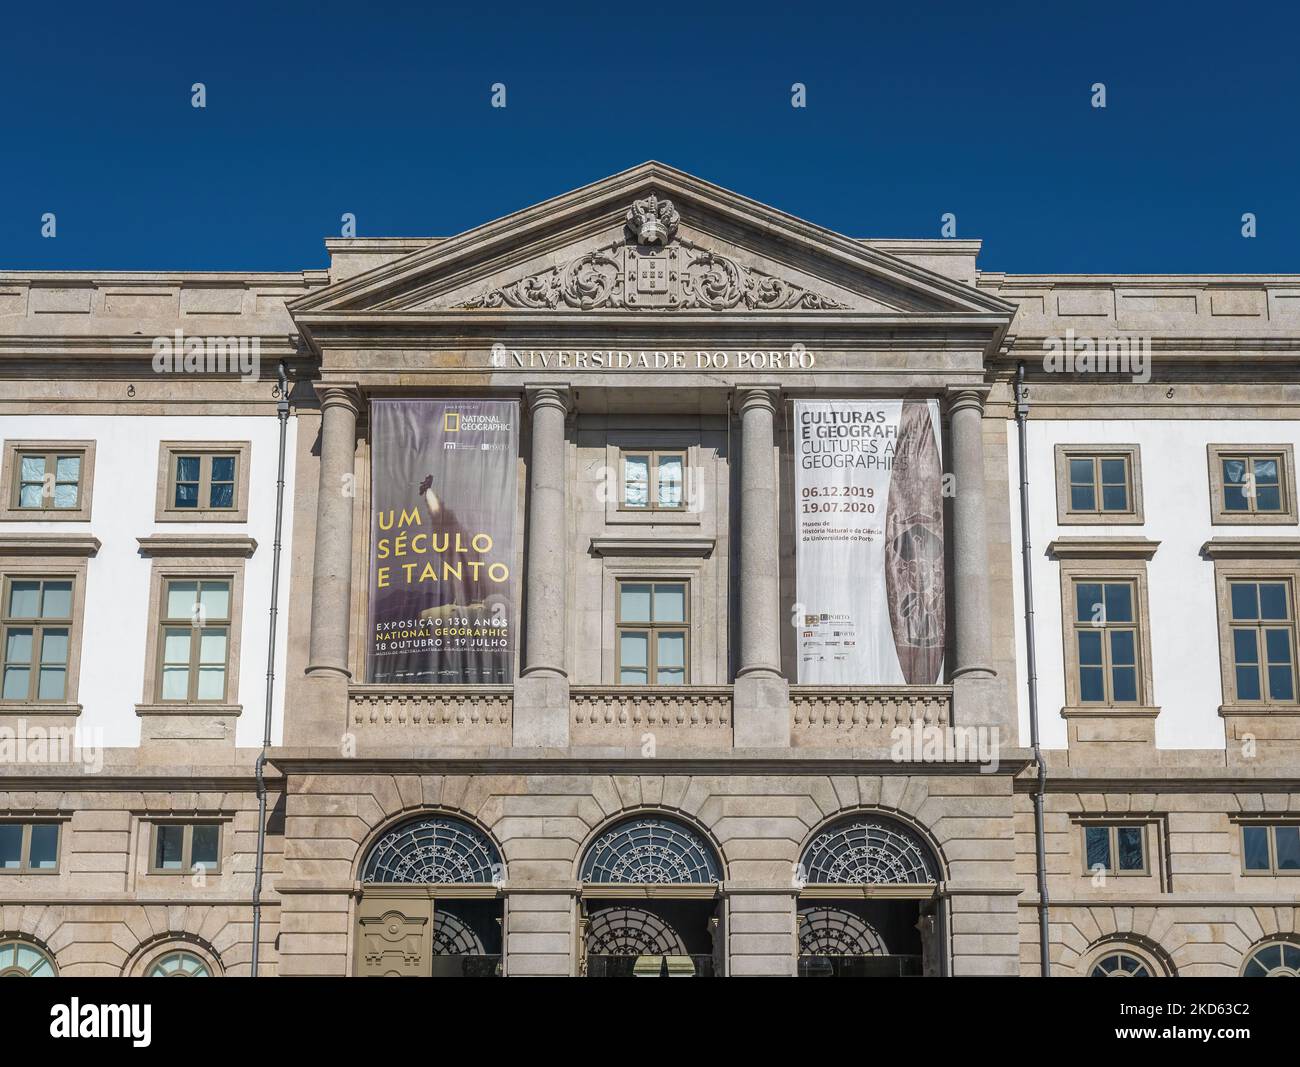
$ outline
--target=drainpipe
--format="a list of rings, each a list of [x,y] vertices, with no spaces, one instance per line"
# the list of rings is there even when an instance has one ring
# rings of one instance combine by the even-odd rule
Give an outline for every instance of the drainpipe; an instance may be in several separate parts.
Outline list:
[[[1049,907],[1045,855],[1044,807],[1046,770],[1040,745],[1030,526],[1026,422],[1029,409],[1024,382],[1025,365],[1022,360],[1017,367],[1015,386],[1015,410],[1018,433],[1019,467],[1019,500],[1021,525],[1025,628],[1031,744],[1037,771],[1037,788],[1033,795],[1040,951],[1040,975],[1050,977]]]
[[[279,395],[277,410],[279,433],[275,521],[272,555],[272,564],[263,743],[255,765],[259,813],[253,904],[251,976],[259,977],[259,964],[262,886],[264,873],[267,797],[264,769],[272,739],[272,723],[278,607],[278,600],[285,479],[286,443],[289,410],[287,370],[281,361],[278,367]]]

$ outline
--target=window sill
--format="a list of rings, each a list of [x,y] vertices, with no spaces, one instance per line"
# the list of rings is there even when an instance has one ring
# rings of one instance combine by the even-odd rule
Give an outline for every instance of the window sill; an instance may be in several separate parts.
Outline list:
[[[194,703],[177,702],[169,703],[135,704],[135,711],[138,716],[171,715],[193,716],[198,715],[212,715],[230,717],[238,717],[242,712],[242,705],[221,703]]]
[[[1062,708],[1060,713],[1063,718],[1130,718],[1136,719],[1155,718],[1160,714],[1161,708],[1155,706],[1109,705],[1070,705]]]
[[[0,715],[6,716],[13,715],[38,716],[79,716],[83,708],[82,704],[71,702],[38,702],[0,701]]]

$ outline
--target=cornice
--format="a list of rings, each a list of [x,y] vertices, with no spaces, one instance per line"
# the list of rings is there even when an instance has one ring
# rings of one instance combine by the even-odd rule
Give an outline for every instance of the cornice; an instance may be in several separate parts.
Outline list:
[[[257,540],[244,535],[199,534],[158,534],[137,538],[141,553],[147,557],[204,556],[235,557],[250,558],[256,550]]]
[[[1047,547],[1048,554],[1057,559],[1152,559],[1161,542],[1141,537],[1064,537],[1053,540]]]
[[[96,555],[101,545],[99,539],[89,534],[51,534],[28,533],[0,535],[0,557],[90,557]]]
[[[693,557],[708,558],[712,553],[716,543],[715,538],[635,537],[608,536],[591,538],[590,551],[592,555],[603,557]]]
[[[1213,537],[1201,547],[1201,554],[1209,559],[1300,559],[1300,537],[1260,537]]]

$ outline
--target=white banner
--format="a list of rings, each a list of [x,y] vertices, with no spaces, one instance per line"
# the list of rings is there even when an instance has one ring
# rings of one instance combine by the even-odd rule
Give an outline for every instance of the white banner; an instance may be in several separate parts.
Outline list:
[[[793,438],[798,679],[801,684],[851,685],[934,684],[942,682],[945,636],[944,545],[939,411],[937,401],[799,401],[795,401]]]

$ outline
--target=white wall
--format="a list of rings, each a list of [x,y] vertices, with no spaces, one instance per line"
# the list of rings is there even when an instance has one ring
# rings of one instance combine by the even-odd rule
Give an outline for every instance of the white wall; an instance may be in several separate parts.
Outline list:
[[[134,708],[143,698],[151,560],[140,556],[137,538],[155,533],[244,534],[258,543],[245,568],[238,701],[244,707],[236,728],[236,745],[260,748],[263,732],[279,423],[275,416],[40,416],[0,416],[0,436],[4,439],[67,439],[96,441],[91,522],[16,522],[0,524],[2,533],[91,534],[101,540],[100,552],[89,560],[78,695],[83,708],[78,729],[102,730],[102,744],[111,747],[139,745],[140,726]],[[159,447],[161,440],[251,441],[248,523],[155,523]],[[286,502],[283,525],[273,729],[273,743],[281,743],[283,711],[296,420],[289,419],[286,462]]]
[[[1030,419],[1027,429],[1040,729],[1044,748],[1066,748],[1066,725],[1059,713],[1065,702],[1060,564],[1046,557],[1047,544],[1059,536],[1140,536],[1161,542],[1148,568],[1153,686],[1152,704],[1162,709],[1156,721],[1156,747],[1172,749],[1222,749],[1225,743],[1223,724],[1218,714],[1222,694],[1213,562],[1200,558],[1200,547],[1212,537],[1296,536],[1296,527],[1232,525],[1211,526],[1207,444],[1292,443],[1300,450],[1300,423],[1292,421],[1054,421]],[[1138,444],[1140,452],[1145,525],[1057,526],[1054,449],[1057,444]],[[1024,657],[1024,604],[1020,526],[1018,441],[1016,423],[1008,422],[1019,707],[1022,745],[1029,741],[1028,675]]]

